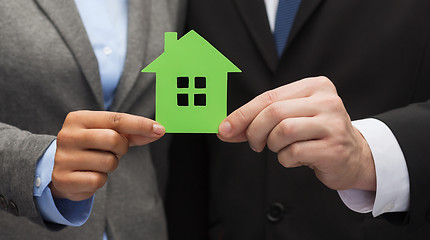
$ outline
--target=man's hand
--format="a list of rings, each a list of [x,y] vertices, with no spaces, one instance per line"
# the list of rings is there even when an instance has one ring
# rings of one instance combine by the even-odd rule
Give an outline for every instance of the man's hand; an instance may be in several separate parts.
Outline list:
[[[122,113],[106,112],[84,111],[76,111],[68,114],[62,128],[57,137],[57,148],[55,156],[55,161],[50,188],[54,197],[59,198],[66,198],[70,200],[77,201],[88,199],[100,188],[104,185],[108,177],[108,173],[114,171],[118,166],[120,157],[127,153],[129,146],[145,145],[158,139],[164,135],[165,131],[163,127],[154,121],[146,118]]]
[[[307,166],[313,169],[319,180],[332,189],[340,190],[353,188],[367,190],[376,190],[376,176],[373,159],[369,146],[358,130],[351,125],[351,121],[347,112],[331,81],[325,77],[314,77],[305,79],[265,92],[232,113],[220,124],[218,137],[222,140],[228,142],[235,142],[248,141],[252,149],[257,152],[261,152],[266,144],[271,151],[278,153],[278,160],[285,167]]]

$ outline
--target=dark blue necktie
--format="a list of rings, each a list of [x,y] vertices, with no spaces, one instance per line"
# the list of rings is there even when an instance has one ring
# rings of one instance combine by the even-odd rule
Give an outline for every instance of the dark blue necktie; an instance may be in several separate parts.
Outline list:
[[[288,39],[289,34],[291,30],[296,14],[300,4],[301,0],[279,0],[276,18],[274,33],[275,42],[277,50],[278,56],[281,56],[283,52]]]

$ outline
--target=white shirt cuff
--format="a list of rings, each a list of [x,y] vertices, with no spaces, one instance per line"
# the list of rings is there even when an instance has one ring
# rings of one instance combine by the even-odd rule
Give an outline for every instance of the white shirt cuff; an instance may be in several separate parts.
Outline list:
[[[409,208],[409,195],[410,191],[408,170],[403,153],[394,135],[387,125],[377,119],[370,118],[351,122],[353,126],[359,130],[368,143],[374,159],[376,173],[377,187],[376,192],[355,189],[343,190],[338,191],[339,195],[346,206],[355,212],[366,213],[372,211],[373,216],[376,217],[384,213],[391,212],[396,212],[407,211]]]

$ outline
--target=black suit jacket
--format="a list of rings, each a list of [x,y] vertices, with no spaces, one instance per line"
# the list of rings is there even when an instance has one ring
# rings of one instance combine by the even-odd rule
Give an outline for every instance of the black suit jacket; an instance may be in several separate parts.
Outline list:
[[[273,37],[270,30],[263,0],[190,0],[188,8],[188,29],[194,29],[237,65],[243,72],[239,74],[230,74],[228,84],[228,111],[233,111],[262,92],[310,76],[325,75],[333,81],[352,119],[375,117],[386,123],[396,136],[406,158],[410,177],[410,211],[406,213],[390,213],[374,218],[369,214],[359,214],[348,209],[341,201],[337,193],[320,183],[311,170],[305,167],[286,169],[278,163],[276,155],[268,151],[253,153],[246,143],[234,144],[220,142],[215,135],[174,135],[166,206],[171,239],[201,239],[209,236],[213,239],[404,239],[430,239],[430,103],[425,101],[430,98],[430,2],[417,0],[383,0],[373,1],[351,0],[303,0],[299,10],[284,53],[281,58],[277,57]]]

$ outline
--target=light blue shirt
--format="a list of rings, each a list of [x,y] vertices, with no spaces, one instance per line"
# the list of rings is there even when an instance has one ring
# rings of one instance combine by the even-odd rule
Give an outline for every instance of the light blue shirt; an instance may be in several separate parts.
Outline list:
[[[127,45],[127,26],[128,4],[127,0],[75,0],[78,10],[97,59],[98,63],[102,87],[105,108],[109,109],[113,101],[116,89],[123,71],[125,61]],[[48,186],[50,182],[54,164],[54,160],[56,149],[56,141],[53,141],[37,164],[34,185],[34,193],[39,209],[44,220],[70,226],[80,226],[85,223],[90,214],[94,197],[83,201],[76,202],[65,199],[53,199],[51,192]]]

